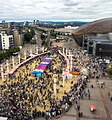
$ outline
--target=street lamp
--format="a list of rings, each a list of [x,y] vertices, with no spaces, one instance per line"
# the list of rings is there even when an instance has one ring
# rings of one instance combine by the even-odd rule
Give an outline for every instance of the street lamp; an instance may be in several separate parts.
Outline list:
[[[63,82],[63,88],[64,86],[65,78],[64,69],[65,68],[62,68],[63,72],[62,74]]]
[[[1,75],[3,81],[4,79],[3,67],[1,63]]]
[[[14,57],[12,55],[12,59],[13,69],[14,67]]]
[[[9,74],[9,62],[10,61],[6,60],[7,71]]]
[[[38,47],[37,45],[36,53],[38,54]]]
[[[18,55],[19,65],[20,63],[20,54],[18,54]]]
[[[73,62],[72,64],[73,60],[72,57],[75,56],[71,54],[69,49],[69,55],[66,55],[69,57],[70,63],[70,69],[72,72],[72,66]]]
[[[66,55],[67,57],[67,52],[68,52],[66,47]]]
[[[54,90],[55,100],[56,98],[56,92],[57,94],[56,89],[56,74],[54,74]]]
[[[24,57],[26,60],[26,52],[24,50]]]

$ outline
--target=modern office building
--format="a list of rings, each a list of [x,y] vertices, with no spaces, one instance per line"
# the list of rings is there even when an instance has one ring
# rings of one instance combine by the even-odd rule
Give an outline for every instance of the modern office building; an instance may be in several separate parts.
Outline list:
[[[112,40],[108,38],[111,37],[110,33],[108,34],[103,34],[91,35],[87,35],[83,36],[83,44],[82,45],[84,50],[86,50],[88,54],[91,54],[97,56],[112,56]]]
[[[0,43],[1,49],[8,49],[12,47],[14,47],[13,35],[9,35],[5,32],[7,31],[1,31],[0,36]]]
[[[93,50],[92,54],[95,56],[112,56],[112,41],[94,41],[93,46]]]
[[[37,25],[41,22],[39,20],[36,20],[36,25]]]
[[[18,30],[16,28],[13,32],[14,39],[14,43],[16,47],[24,45],[23,44],[23,34],[20,34]]]

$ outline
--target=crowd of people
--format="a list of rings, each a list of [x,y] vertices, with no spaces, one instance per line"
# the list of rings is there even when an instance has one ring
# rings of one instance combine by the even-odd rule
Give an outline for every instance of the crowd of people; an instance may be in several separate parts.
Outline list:
[[[54,80],[53,82],[54,76],[52,75],[56,74],[57,80],[56,84],[58,85],[57,94],[59,93],[61,94],[62,85],[61,84],[63,80],[62,79],[62,68],[66,68],[66,62],[63,56],[59,54],[58,50],[56,50],[52,52],[52,53],[40,56],[39,56],[35,59],[30,61],[26,64],[20,67],[16,72],[9,76],[9,80],[8,78],[1,87],[0,100],[1,106],[0,116],[5,116],[9,118],[11,120],[32,120],[38,117],[44,117],[48,119],[52,117],[59,117],[64,113],[68,111],[71,106],[75,103],[77,109],[80,109],[80,105],[76,102],[80,99],[84,99],[82,98],[86,97],[90,100],[90,93],[89,88],[87,92],[85,89],[89,80],[89,78],[97,78],[97,79],[102,76],[105,72],[103,69],[101,73],[101,70],[99,64],[98,59],[97,59],[93,57],[89,57],[85,56],[83,52],[81,50],[80,52],[76,50],[71,50],[76,58],[73,61],[73,70],[77,69],[79,70],[84,67],[87,71],[86,74],[81,72],[77,79],[77,82],[74,82],[74,80],[71,81],[70,91],[66,93],[65,89],[64,92],[63,96],[59,97],[54,95]],[[53,57],[52,61],[44,72],[42,76],[43,77],[36,77],[32,75],[32,72],[44,58],[49,55]],[[78,115],[82,115],[82,112],[81,114]]]
[[[62,100],[59,99],[61,98],[57,96],[56,99],[55,99],[53,87],[54,83],[53,78],[53,74],[56,74],[56,76],[58,80],[56,84],[58,85],[58,83],[61,89],[62,85],[61,87],[60,82],[62,83],[62,68],[66,68],[66,62],[63,56],[58,53],[58,51],[56,51],[52,54],[48,54],[43,56],[40,56],[35,59],[30,61],[26,64],[22,66],[14,73],[7,78],[8,79],[4,81],[4,85],[1,86],[0,100],[1,104],[1,109],[0,116],[5,116],[11,119],[19,120],[26,119],[32,119],[36,117],[44,116],[48,117],[49,114],[47,113],[52,113],[51,117],[52,116],[60,116],[62,112],[62,106],[64,106],[66,102],[66,107],[67,105],[68,107],[70,103],[71,104],[68,98],[66,91],[64,91],[65,93],[64,92],[65,95]],[[53,57],[53,59],[52,61],[44,72],[42,76],[43,77],[38,78],[32,75],[32,72],[45,57],[49,55]],[[57,93],[58,93],[62,92],[60,90],[58,86]],[[55,110],[55,114],[54,112]]]

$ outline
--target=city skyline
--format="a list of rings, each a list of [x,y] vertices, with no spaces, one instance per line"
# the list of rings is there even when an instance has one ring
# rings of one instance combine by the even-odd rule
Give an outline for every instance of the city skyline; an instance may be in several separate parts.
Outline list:
[[[1,1],[0,11],[0,16],[1,16],[0,20],[17,20],[21,21],[26,20],[34,20],[32,19],[47,20],[57,21],[64,20],[69,21],[73,20],[90,21],[98,20],[99,19],[112,17],[112,11],[111,4],[112,6],[112,1],[108,0],[96,0],[92,1],[86,0],[79,0],[81,1],[75,0],[52,0],[38,0],[40,1],[34,0],[26,0],[28,1],[22,0],[17,1],[15,0],[10,0],[10,2],[7,0],[3,0],[5,1]]]

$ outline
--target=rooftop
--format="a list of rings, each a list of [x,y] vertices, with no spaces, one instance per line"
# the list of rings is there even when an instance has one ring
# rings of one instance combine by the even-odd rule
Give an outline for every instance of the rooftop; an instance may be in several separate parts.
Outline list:
[[[112,41],[108,40],[110,41],[94,41],[98,44],[108,44],[112,45]]]

